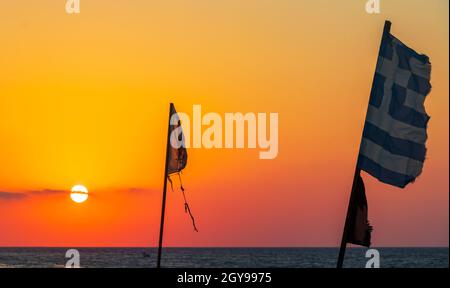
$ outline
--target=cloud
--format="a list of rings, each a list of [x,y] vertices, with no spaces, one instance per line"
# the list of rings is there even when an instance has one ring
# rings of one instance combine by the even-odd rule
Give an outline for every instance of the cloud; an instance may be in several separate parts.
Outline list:
[[[29,194],[36,195],[47,195],[64,194],[69,192],[65,190],[63,190],[47,189],[43,189],[41,190],[33,190],[28,192]]]
[[[29,196],[25,193],[20,193],[10,192],[0,191],[0,201],[8,201],[21,200],[26,198]]]
[[[65,193],[67,193],[68,192],[64,190],[48,189],[43,189],[41,190],[34,190],[22,192],[14,192],[0,191],[0,201],[14,201],[27,199],[30,196],[40,196],[53,195],[57,195]]]
[[[156,191],[153,189],[146,188],[132,187],[134,188],[130,188],[129,187],[128,192],[132,193],[147,194],[152,194]]]

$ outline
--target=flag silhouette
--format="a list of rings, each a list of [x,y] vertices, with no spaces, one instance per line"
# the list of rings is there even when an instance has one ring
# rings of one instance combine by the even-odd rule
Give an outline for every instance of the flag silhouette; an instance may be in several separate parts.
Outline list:
[[[180,181],[180,187],[183,195],[185,212],[189,214],[191,218],[193,227],[195,231],[198,231],[195,224],[195,220],[192,214],[186,198],[185,191],[181,181],[181,171],[186,167],[187,161],[187,153],[184,136],[181,125],[181,122],[173,104],[174,103],[170,103],[168,132],[167,137],[166,156],[164,176],[164,182],[162,202],[161,216],[159,237],[156,268],[161,268],[161,263],[165,215],[167,188],[167,182],[169,182],[173,192],[173,184],[170,175],[173,174],[177,174]]]
[[[351,219],[349,223],[348,232],[347,242],[350,243],[367,247],[370,247],[371,243],[371,236],[372,226],[370,226],[368,219],[368,206],[365,192],[365,188],[362,177],[358,175],[354,189],[354,197],[352,200],[353,202],[350,209],[349,213],[350,213],[349,219]]]
[[[427,124],[430,118],[425,111],[424,101],[431,89],[430,79],[431,65],[428,57],[417,53],[386,31],[383,36],[369,102],[357,166],[358,168],[367,172],[382,182],[402,188],[413,181],[421,174],[426,152],[425,144],[427,137]]]
[[[187,163],[187,153],[184,136],[181,125],[181,122],[177,113],[175,109],[174,105],[171,105],[170,114],[170,125],[169,129],[170,141],[169,149],[168,168],[168,175],[179,172],[186,167]]]
[[[402,188],[414,181],[421,174],[426,153],[427,125],[430,118],[425,110],[424,103],[426,97],[431,90],[430,78],[431,72],[431,65],[428,56],[418,53],[404,44],[390,33],[391,22],[386,20],[381,43],[376,69],[373,81],[365,123],[356,166],[352,188],[337,265],[338,269],[342,267],[347,243],[370,247],[372,227],[368,220],[368,207],[363,180],[359,174],[362,169],[383,183]]]

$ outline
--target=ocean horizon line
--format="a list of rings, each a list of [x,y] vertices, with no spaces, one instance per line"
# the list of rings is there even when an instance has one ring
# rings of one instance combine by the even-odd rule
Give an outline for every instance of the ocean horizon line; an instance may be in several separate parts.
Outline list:
[[[336,249],[341,248],[338,246],[164,246],[163,249],[171,248],[188,249],[230,249],[296,249]],[[108,248],[112,249],[117,248],[117,249],[136,248],[141,249],[145,248],[156,249],[159,247],[155,246],[90,246],[67,245],[63,246],[0,246],[0,249],[5,248],[79,248],[83,249],[88,248]],[[393,249],[400,249],[404,248],[409,249],[424,249],[428,248],[432,249],[435,248],[448,249],[450,246],[374,246],[370,247],[352,246],[346,247],[352,249],[369,249],[373,248],[386,249],[392,248]]]

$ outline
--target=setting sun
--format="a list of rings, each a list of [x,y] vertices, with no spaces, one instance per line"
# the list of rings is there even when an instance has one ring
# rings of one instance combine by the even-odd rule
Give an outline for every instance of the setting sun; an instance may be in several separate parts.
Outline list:
[[[86,201],[88,197],[88,191],[86,187],[82,185],[76,185],[72,187],[71,191],[71,195],[70,195],[72,200],[77,203],[81,203]]]

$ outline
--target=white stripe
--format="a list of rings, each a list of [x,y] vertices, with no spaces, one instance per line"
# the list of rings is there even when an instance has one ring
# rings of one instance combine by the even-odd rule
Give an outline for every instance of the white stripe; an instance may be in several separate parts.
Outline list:
[[[413,56],[411,59],[410,57],[409,63],[411,68],[411,72],[414,74],[424,78],[428,80],[430,80],[431,76],[431,64],[427,63],[428,64],[424,64],[415,58]]]
[[[383,149],[383,147],[378,145],[366,138],[363,138],[361,144],[360,153],[366,157],[377,163],[384,168],[401,174],[416,177],[422,172],[423,163],[419,161],[403,156],[393,154],[388,151]]]
[[[404,101],[404,105],[417,111],[424,114],[427,114],[424,106],[425,96],[422,95],[412,90],[408,89],[407,88],[405,103]]]

